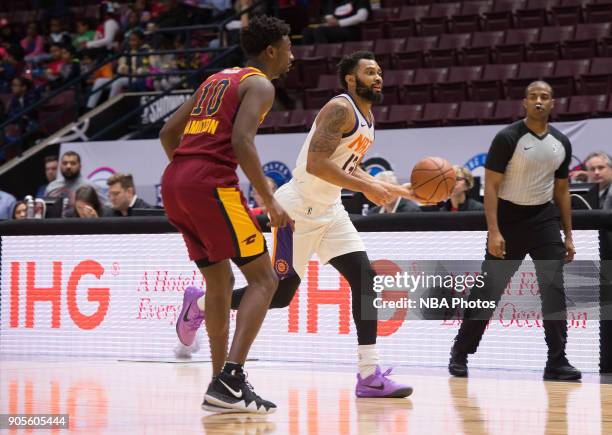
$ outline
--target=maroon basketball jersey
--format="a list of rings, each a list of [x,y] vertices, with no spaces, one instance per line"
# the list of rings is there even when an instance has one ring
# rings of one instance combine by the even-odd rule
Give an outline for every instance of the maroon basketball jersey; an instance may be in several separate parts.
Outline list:
[[[214,171],[210,171],[209,176],[213,179],[218,179],[221,184],[238,182],[236,170],[238,164],[234,152],[231,141],[234,120],[240,104],[239,91],[239,84],[248,77],[254,75],[267,76],[258,69],[253,67],[241,68],[236,67],[223,70],[207,78],[200,86],[194,96],[195,104],[185,128],[179,147],[175,151],[174,156],[187,156],[200,157],[214,166]]]

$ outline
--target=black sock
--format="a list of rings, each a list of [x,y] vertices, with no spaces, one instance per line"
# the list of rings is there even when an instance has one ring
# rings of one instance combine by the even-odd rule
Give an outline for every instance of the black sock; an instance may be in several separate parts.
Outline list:
[[[228,362],[230,361],[226,362],[223,368],[222,372],[230,375],[233,376],[239,375],[243,373],[243,366],[242,364],[230,362]]]

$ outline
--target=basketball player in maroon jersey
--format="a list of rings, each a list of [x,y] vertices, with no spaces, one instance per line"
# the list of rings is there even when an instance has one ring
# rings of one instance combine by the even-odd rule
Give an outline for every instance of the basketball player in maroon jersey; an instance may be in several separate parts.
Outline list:
[[[289,223],[288,215],[275,199],[262,171],[254,140],[259,125],[274,102],[274,88],[270,81],[287,72],[293,59],[288,25],[275,18],[261,16],[252,19],[248,27],[241,31],[241,45],[248,59],[247,67],[226,69],[207,78],[193,95],[171,117],[160,132],[160,140],[170,162],[162,177],[162,194],[169,221],[182,233],[191,259],[198,266],[206,281],[206,295],[202,290],[191,287],[185,290],[182,309],[177,324],[178,339],[187,347],[193,343],[197,330],[205,316],[212,358],[213,378],[204,397],[203,408],[215,412],[252,412],[266,414],[276,411],[276,405],[259,397],[247,381],[243,368],[249,350],[261,326],[278,282],[270,260],[264,238],[238,187],[236,169],[238,164],[262,197],[270,218],[271,227],[283,227]],[[229,259],[237,265],[247,280],[248,288],[237,313],[236,328],[228,355],[229,312],[234,279]]]

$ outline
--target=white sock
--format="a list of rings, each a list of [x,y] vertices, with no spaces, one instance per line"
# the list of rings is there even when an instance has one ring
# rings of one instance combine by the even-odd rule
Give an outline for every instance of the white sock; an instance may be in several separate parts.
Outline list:
[[[374,345],[359,345],[358,348],[358,367],[360,374],[363,379],[375,373],[377,367],[379,362],[379,358],[375,343]]]
[[[205,307],[205,295],[203,295],[197,300],[197,304],[198,308],[202,311],[204,311]]]

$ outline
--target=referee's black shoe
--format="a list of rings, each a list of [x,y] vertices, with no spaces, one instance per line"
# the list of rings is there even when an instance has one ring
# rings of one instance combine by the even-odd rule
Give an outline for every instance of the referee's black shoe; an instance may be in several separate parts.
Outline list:
[[[556,363],[548,362],[544,370],[543,379],[549,380],[572,381],[581,380],[581,372],[569,363],[567,359],[563,357],[563,359]]]
[[[467,358],[467,354],[458,351],[453,348],[451,351],[451,355],[448,367],[450,374],[457,377],[467,377],[468,375]]]

